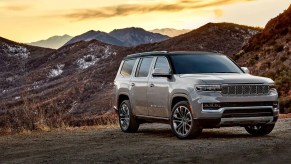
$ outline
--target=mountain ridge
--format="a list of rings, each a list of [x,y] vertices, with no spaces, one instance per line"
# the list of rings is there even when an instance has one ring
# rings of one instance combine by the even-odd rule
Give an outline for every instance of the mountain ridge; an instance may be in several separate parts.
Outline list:
[[[46,48],[58,49],[59,48],[62,46],[72,38],[72,36],[65,34],[63,35],[57,35],[50,37],[46,39],[41,40],[33,42],[27,43],[29,45],[41,47]]]
[[[184,34],[191,31],[190,29],[182,29],[166,28],[163,28],[159,29],[154,29],[149,31],[151,32],[158,33],[164,35],[166,35],[170,37],[173,37]]]
[[[64,46],[81,41],[90,41],[94,39],[98,40],[105,43],[120,46],[124,46],[124,43],[117,39],[118,38],[113,37],[107,33],[102,31],[98,31],[90,30],[82,34],[76,36],[71,39],[66,43],[65,42]]]
[[[112,36],[116,38],[125,43],[127,47],[132,47],[143,44],[147,44],[151,43],[160,42],[165,40],[169,38],[169,36],[164,35],[150,32],[145,30],[141,28],[133,27],[128,27],[130,28],[116,29],[108,33]]]

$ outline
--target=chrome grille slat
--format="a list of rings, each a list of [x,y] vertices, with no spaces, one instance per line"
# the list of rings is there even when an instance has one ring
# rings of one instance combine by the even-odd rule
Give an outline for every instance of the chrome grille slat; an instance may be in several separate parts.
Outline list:
[[[258,84],[230,84],[226,85],[222,85],[222,94],[227,96],[238,95],[246,96],[261,95],[265,95],[269,94],[269,87],[268,85]]]

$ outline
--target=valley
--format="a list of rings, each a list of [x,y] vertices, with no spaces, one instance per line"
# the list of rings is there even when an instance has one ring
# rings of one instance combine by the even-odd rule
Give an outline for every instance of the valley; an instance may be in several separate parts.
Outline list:
[[[210,23],[181,35],[152,42],[144,37],[138,44],[133,36],[148,33],[141,29],[130,28],[111,32],[116,37],[120,37],[118,42],[124,44],[124,40],[131,40],[125,46],[108,44],[94,39],[88,40],[80,38],[58,49],[41,48],[14,42],[0,37],[0,124],[2,131],[20,132],[24,130],[40,130],[44,128],[57,128],[71,126],[81,126],[101,124],[110,124],[116,121],[116,116],[113,112],[112,107],[113,81],[122,58],[130,54],[141,52],[154,51],[211,51],[225,54],[232,58],[242,66],[250,67],[252,74],[265,76],[273,78],[279,91],[281,111],[286,113],[290,111],[291,94],[290,87],[290,62],[291,42],[290,38],[291,32],[290,14],[291,6],[285,12],[270,21],[264,29],[229,23]],[[107,39],[109,34],[93,31],[88,32],[94,34],[101,35]]]

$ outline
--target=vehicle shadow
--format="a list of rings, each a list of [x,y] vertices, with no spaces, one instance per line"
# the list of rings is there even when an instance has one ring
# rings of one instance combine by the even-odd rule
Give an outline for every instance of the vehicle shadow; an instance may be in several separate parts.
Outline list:
[[[203,130],[202,134],[197,138],[200,139],[214,139],[218,138],[223,139],[223,138],[227,139],[230,138],[234,138],[238,139],[239,138],[251,138],[255,139],[260,138],[272,138],[272,135],[260,136],[253,136],[245,132],[237,130],[238,131],[234,131],[230,129],[229,131],[223,130],[224,131],[219,131],[216,129],[214,130],[208,129],[204,130]],[[172,133],[171,129],[142,129],[137,132],[137,133],[142,134],[156,138],[176,138],[174,134]]]
[[[175,137],[172,132],[171,129],[141,129],[143,130],[139,130],[137,133],[143,134],[147,136],[155,137],[160,138],[160,137],[165,138],[170,138]]]

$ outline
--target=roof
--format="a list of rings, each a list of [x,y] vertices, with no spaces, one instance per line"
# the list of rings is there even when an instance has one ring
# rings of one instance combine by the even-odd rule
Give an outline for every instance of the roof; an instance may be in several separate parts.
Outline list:
[[[224,55],[216,52],[197,51],[170,51],[172,52],[166,51],[152,51],[150,52],[145,52],[133,54],[126,56],[124,59],[134,58],[150,56],[157,56],[174,55],[185,54],[194,55],[198,55],[211,54]]]

